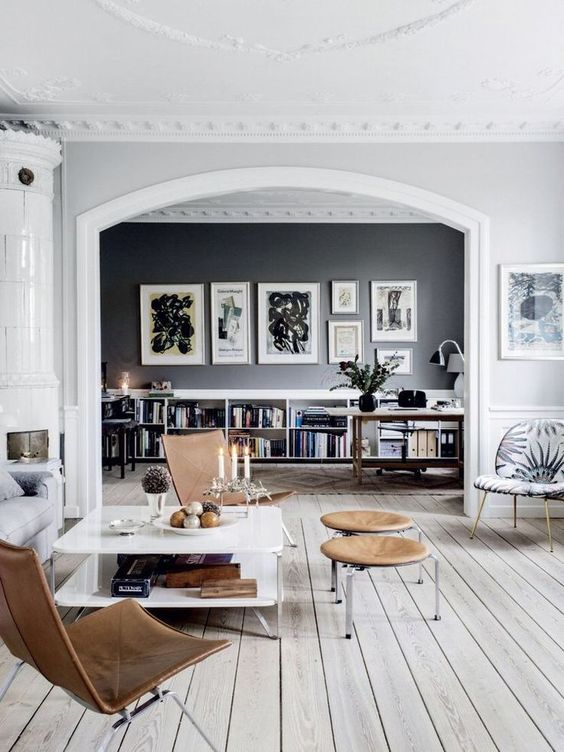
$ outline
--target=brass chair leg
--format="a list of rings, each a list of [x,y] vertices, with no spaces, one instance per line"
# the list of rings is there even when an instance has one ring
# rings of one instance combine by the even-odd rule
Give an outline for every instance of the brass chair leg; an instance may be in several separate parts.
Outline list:
[[[548,536],[550,551],[553,552],[553,544],[552,540],[551,529],[549,509],[549,501],[546,496],[544,501],[545,507],[545,512],[547,524]]]
[[[475,531],[481,516],[485,501],[489,492],[484,491],[482,499],[479,508],[478,514],[470,535],[470,539],[474,538]]]
[[[513,495],[513,518],[514,528],[517,528],[517,495]]]

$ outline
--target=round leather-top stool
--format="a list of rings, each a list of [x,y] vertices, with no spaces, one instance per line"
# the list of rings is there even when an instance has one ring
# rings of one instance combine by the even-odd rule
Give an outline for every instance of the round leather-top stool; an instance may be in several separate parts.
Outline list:
[[[345,511],[324,514],[320,519],[326,528],[334,530],[337,535],[349,536],[356,535],[371,535],[395,533],[399,534],[414,529],[418,534],[419,543],[422,539],[422,532],[412,518],[406,515],[388,511],[362,510]],[[335,603],[341,603],[339,583],[339,569],[336,562],[332,560],[331,573],[331,592],[335,592]],[[418,583],[422,583],[423,568],[420,565]]]
[[[353,579],[355,571],[367,568],[388,567],[397,567],[418,564],[429,558],[435,559],[435,620],[440,620],[439,607],[439,562],[437,558],[424,543],[407,538],[387,536],[368,536],[351,536],[334,538],[322,544],[320,549],[323,554],[333,562],[347,566],[346,604],[346,624],[345,635],[349,640],[352,634],[353,616]]]

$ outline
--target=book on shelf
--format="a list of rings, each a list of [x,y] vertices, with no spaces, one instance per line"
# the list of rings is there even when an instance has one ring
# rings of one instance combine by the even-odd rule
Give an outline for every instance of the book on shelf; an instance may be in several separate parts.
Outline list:
[[[196,402],[178,402],[168,406],[167,421],[168,428],[224,428],[225,424],[225,409],[214,407],[202,407]]]
[[[303,430],[290,432],[290,456],[302,458],[343,458],[348,456],[348,437],[346,433],[326,431],[312,431]]]
[[[229,441],[230,445],[235,445],[238,449],[238,453],[242,455],[246,446],[249,450],[251,457],[258,458],[286,457],[286,440],[268,438],[252,435],[248,431],[230,430],[229,435]]]
[[[234,428],[284,428],[285,424],[285,411],[278,407],[270,405],[264,405],[243,404],[230,406],[230,426]]]
[[[297,410],[291,406],[289,409],[290,427],[297,428],[341,428],[346,429],[348,425],[346,416],[330,416],[325,407],[317,406],[311,406],[301,410]]]

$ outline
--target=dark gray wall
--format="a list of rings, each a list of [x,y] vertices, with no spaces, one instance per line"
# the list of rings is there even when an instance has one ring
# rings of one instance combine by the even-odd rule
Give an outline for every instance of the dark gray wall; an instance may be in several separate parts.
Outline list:
[[[364,319],[365,361],[372,362],[378,343],[370,343],[369,280],[417,279],[418,306],[418,342],[408,343],[381,343],[382,348],[413,347],[414,375],[393,377],[392,385],[413,388],[451,388],[455,377],[439,367],[428,364],[429,357],[443,339],[455,339],[463,346],[464,256],[462,233],[439,224],[249,224],[123,223],[101,233],[102,359],[108,362],[108,385],[115,388],[121,370],[130,371],[132,388],[144,388],[152,380],[171,379],[175,388],[329,388],[337,366],[327,365],[327,320]],[[282,366],[256,364],[256,285],[251,285],[252,366],[140,366],[139,284],[206,283],[214,281],[321,282],[320,365]],[[360,283],[360,316],[331,316],[330,312],[330,280],[335,279],[358,279]],[[210,363],[208,290],[206,286],[206,362]]]

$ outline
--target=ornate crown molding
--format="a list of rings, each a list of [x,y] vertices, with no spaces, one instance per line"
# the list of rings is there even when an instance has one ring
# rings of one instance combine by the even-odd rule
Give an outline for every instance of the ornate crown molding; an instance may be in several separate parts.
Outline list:
[[[293,118],[190,119],[184,118],[113,118],[102,116],[97,118],[83,117],[65,118],[43,117],[22,119],[0,115],[0,127],[31,129],[41,136],[69,140],[99,140],[224,141],[249,142],[256,141],[303,142],[314,141],[341,142],[446,141],[513,141],[517,140],[564,141],[564,119],[542,120],[504,120],[486,119],[482,120],[416,119],[380,120],[375,118],[347,119],[342,117],[328,118],[315,117]]]
[[[436,12],[418,18],[408,23],[399,25],[382,32],[372,32],[362,38],[350,39],[343,35],[317,40],[311,40],[295,48],[285,50],[272,48],[262,43],[251,43],[242,38],[227,34],[217,39],[206,38],[160,22],[135,12],[114,0],[92,0],[101,8],[115,18],[137,29],[156,37],[192,47],[220,52],[242,53],[259,55],[281,63],[291,62],[315,54],[380,45],[400,39],[412,37],[449,19],[472,5],[477,0],[451,0],[448,6]]]
[[[181,223],[231,223],[238,222],[283,223],[310,222],[329,223],[350,222],[385,223],[426,223],[435,221],[412,210],[400,207],[379,207],[375,208],[359,207],[331,207],[309,206],[284,207],[248,206],[238,207],[212,205],[191,207],[185,206],[174,206],[148,212],[128,221],[135,222],[164,223],[168,222]]]

